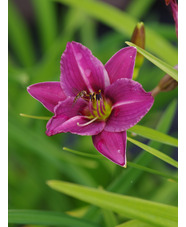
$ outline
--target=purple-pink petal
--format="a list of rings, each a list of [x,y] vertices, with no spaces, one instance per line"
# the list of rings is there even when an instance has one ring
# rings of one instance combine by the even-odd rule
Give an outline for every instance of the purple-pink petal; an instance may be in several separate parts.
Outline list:
[[[141,119],[150,109],[153,104],[154,100],[150,92],[145,92],[142,87],[140,83],[124,78],[126,79],[120,79],[108,87],[105,91],[105,96],[111,100],[112,104],[112,110],[111,114],[108,119],[104,130],[106,131],[113,132],[119,132],[124,131],[128,129],[138,123]]]
[[[101,133],[92,137],[95,148],[103,155],[115,163],[121,166],[125,166],[126,164],[126,131],[120,132],[107,132],[103,130]]]
[[[93,56],[90,50],[81,44],[76,42],[68,43],[65,51],[62,55],[60,65],[61,63],[61,76],[60,78],[63,90],[69,96],[75,96],[79,92],[84,90],[88,92],[98,92],[99,89],[104,90],[104,88],[110,84],[109,78],[107,72],[102,64],[97,58]]]
[[[54,107],[59,103],[57,102],[62,101],[66,99],[66,96],[63,91],[61,87],[60,82],[40,82],[42,83],[37,83],[32,85],[27,88],[27,90],[32,97],[36,99],[44,105],[49,111],[54,112]]]
[[[73,102],[73,98],[68,97],[65,101],[61,102],[54,108],[55,116],[52,117],[47,124],[47,129],[46,133],[49,137],[50,136],[60,133],[64,133],[69,132],[80,135],[95,135],[101,132],[105,126],[105,122],[103,121],[96,121],[96,120],[89,124],[90,120],[82,114],[84,109],[87,105],[85,101],[81,99],[80,99],[75,103]]]
[[[117,52],[116,54],[112,56],[108,62],[106,63],[105,67],[108,73],[110,80],[111,84],[117,80],[117,79],[124,78],[132,79],[135,62],[136,54],[137,53],[136,48],[132,47],[126,47]]]
[[[175,23],[175,27],[177,36],[178,38],[178,5],[176,1],[177,0],[171,0],[170,3],[170,4],[172,11],[173,16]]]

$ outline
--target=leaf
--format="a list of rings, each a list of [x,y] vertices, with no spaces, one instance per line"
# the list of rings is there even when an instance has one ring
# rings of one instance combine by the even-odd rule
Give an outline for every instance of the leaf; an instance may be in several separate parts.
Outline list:
[[[171,175],[169,175],[165,173],[158,171],[154,169],[143,166],[132,162],[127,162],[127,165],[140,170],[153,174],[161,176],[167,178],[167,179],[172,181],[174,182],[178,182],[178,178]]]
[[[178,145],[178,140],[175,138],[158,131],[150,128],[148,127],[142,126],[140,125],[136,125],[132,127],[133,128],[128,129],[128,131],[133,132],[143,137],[153,140],[170,145],[177,147]]]
[[[101,190],[82,186],[76,184],[65,182],[55,180],[51,180],[46,183],[52,188],[60,192],[81,200],[95,205],[102,208],[110,210],[119,214],[121,214],[128,218],[132,218],[136,219],[152,224],[169,227],[175,227],[177,223],[177,211],[178,213],[177,207],[167,205],[153,202],[133,197],[121,195]]]
[[[25,125],[25,126],[20,123],[16,118],[9,115],[9,136],[12,140],[21,145],[29,151],[35,153],[43,158],[48,161],[49,165],[53,165],[62,173],[74,180],[75,182],[93,186],[97,184],[93,178],[87,173],[86,169],[80,167],[94,168],[97,166],[97,162],[94,160],[86,159],[82,157],[73,156],[69,154],[62,153],[60,146],[58,146],[48,138],[44,137],[39,133],[33,131]]]
[[[63,147],[63,150],[68,151],[75,154],[86,157],[93,158],[106,158],[104,157],[103,156],[98,154],[98,155],[91,154],[87,153],[74,150],[70,149],[66,147]]]
[[[32,210],[9,210],[8,215],[8,217],[9,223],[20,224],[26,224],[45,225],[52,225],[72,227],[76,226],[87,227],[97,227],[98,225],[93,223],[86,220],[81,219],[73,217],[69,215],[62,213],[46,211]]]
[[[115,215],[112,211],[104,209],[100,210],[102,211],[103,216],[106,227],[115,227],[117,224],[118,223]]]
[[[31,38],[30,32],[26,24],[24,19],[22,17],[18,12],[18,11],[13,3],[13,1],[9,1],[8,4],[8,22],[9,34],[10,44],[19,60],[22,64],[23,66],[27,67],[32,66],[35,61],[35,54],[33,42]]]
[[[137,220],[131,220],[129,221],[124,223],[116,226],[117,227],[151,227],[153,226],[147,223],[142,222]]]
[[[145,13],[147,13],[150,9],[154,3],[156,1],[154,0],[147,0],[143,1],[139,0],[134,0],[129,2],[129,6],[127,6],[127,13],[139,19],[143,17]]]
[[[32,3],[34,7],[34,10],[37,23],[36,22],[38,33],[39,31],[40,44],[42,47],[44,52],[46,51],[55,40],[57,33],[57,26],[56,15],[55,5],[53,2],[44,0],[33,0]]]
[[[167,178],[168,180],[172,180],[173,181],[178,182],[178,179],[176,177],[172,177],[172,175],[169,175],[153,169],[145,167],[141,165],[131,162],[127,161],[127,166],[131,166],[132,167],[149,173],[154,174]],[[74,150],[70,149],[66,147],[63,147],[63,150],[68,151],[75,154],[87,157],[94,158],[103,159],[107,161],[109,160],[105,158],[105,157],[100,154],[96,155],[87,153]]]
[[[127,34],[130,38],[131,37],[133,30],[137,23],[137,19],[131,16],[125,12],[118,9],[108,4],[104,3],[100,1],[88,0],[83,0],[79,1],[75,0],[54,0],[56,1],[67,5],[73,7],[75,7],[83,11],[94,18],[99,20],[105,24],[110,26],[123,34]],[[166,40],[154,31],[146,26],[146,33],[148,34],[146,37],[146,47],[151,51],[156,54],[160,57],[166,60],[171,64],[177,64],[177,50]]]
[[[178,167],[178,165],[177,161],[176,161],[167,155],[163,153],[158,150],[151,147],[140,142],[129,137],[127,137],[127,140],[141,148],[152,154],[162,160],[175,167]]]
[[[178,81],[178,71],[171,66],[165,62],[164,62],[158,58],[154,56],[145,50],[130,42],[124,42],[128,45],[131,46],[136,47],[138,52],[141,54],[147,59],[162,70],[169,75],[174,79],[177,81]]]

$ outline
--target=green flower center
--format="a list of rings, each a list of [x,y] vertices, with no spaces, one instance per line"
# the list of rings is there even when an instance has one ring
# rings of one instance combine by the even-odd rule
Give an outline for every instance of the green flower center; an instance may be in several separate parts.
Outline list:
[[[91,117],[91,118],[95,118],[95,117],[100,120],[106,120],[109,116],[111,113],[111,105],[110,101],[109,101],[105,99],[101,98],[100,100],[93,100],[92,104]]]

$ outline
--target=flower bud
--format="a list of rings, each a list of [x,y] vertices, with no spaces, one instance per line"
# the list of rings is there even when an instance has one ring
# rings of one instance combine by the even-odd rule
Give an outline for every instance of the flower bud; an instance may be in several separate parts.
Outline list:
[[[157,94],[161,92],[165,92],[170,91],[176,88],[178,84],[178,82],[172,78],[172,77],[167,74],[160,80],[160,81],[158,85],[158,86],[153,89],[151,94],[153,95],[151,96],[156,96]],[[176,66],[173,68],[178,69],[178,67]]]
[[[136,26],[132,35],[131,42],[144,49],[145,47],[145,30],[143,22],[138,22]],[[142,55],[139,53],[137,53],[136,58],[135,66],[134,70],[133,79],[136,79],[138,75],[139,70],[143,63],[144,59],[143,55]]]

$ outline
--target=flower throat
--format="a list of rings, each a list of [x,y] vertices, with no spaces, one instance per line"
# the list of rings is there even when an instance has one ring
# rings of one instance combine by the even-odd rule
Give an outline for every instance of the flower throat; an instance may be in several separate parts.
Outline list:
[[[99,93],[89,93],[89,94],[85,91],[83,90],[77,94],[74,100],[74,104],[77,100],[77,99],[81,98],[88,102],[88,109],[86,109],[85,116],[88,120],[89,119],[91,120],[84,124],[81,124],[77,123],[79,127],[80,126],[84,126],[88,125],[97,120],[106,120],[109,116],[111,112],[111,103],[110,101],[105,99],[105,98],[102,94],[100,89],[98,92]]]

